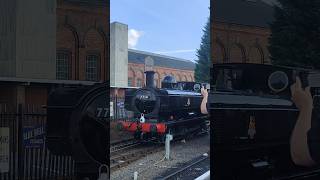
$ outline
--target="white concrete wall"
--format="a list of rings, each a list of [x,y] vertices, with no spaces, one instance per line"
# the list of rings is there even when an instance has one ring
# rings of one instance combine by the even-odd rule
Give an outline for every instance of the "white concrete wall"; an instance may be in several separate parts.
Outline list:
[[[0,76],[5,77],[11,77],[15,75],[15,51],[16,45],[15,41],[16,23],[15,18],[16,20],[15,0],[1,0],[0,3]]]
[[[17,14],[16,23],[17,27],[16,38],[16,77],[33,78],[55,79],[56,69],[55,61],[56,51],[56,0],[16,0]]]
[[[128,85],[128,26],[124,24],[116,22],[112,23],[111,22],[110,31],[110,86],[113,87],[127,87]]]
[[[5,77],[39,78],[42,79],[55,79],[56,65],[55,66],[56,46],[56,0],[1,0],[0,3],[0,76]]]

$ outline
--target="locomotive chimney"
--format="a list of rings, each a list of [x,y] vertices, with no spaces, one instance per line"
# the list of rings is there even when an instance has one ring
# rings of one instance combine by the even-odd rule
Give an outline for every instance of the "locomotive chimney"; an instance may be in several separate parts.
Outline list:
[[[155,88],[154,77],[155,72],[153,71],[147,71],[145,72],[146,76],[146,87],[153,88]]]

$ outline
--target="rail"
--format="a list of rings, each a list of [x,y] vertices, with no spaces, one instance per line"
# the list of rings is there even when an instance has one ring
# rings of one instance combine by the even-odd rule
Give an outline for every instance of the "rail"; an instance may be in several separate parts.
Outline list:
[[[160,179],[162,180],[166,180],[177,179],[179,176],[180,175],[187,171],[188,171],[188,169],[199,164],[200,163],[208,159],[210,157],[208,156],[204,156],[199,159],[180,169]]]

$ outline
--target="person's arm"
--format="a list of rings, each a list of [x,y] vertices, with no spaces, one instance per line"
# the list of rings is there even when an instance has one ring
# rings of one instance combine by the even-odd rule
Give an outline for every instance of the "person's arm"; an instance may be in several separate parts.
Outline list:
[[[319,109],[317,108],[315,109],[314,107],[312,115],[312,119],[311,128],[308,133],[308,142],[310,154],[313,160],[316,164],[319,164],[320,162],[320,130],[319,113]]]
[[[312,97],[310,91],[310,87],[307,87],[304,91],[301,86],[301,82],[298,77],[295,84],[291,86],[292,99],[295,104],[300,111],[294,129],[293,129],[291,138],[290,145],[291,156],[293,161],[296,165],[307,166],[311,166],[315,164],[315,163],[311,156],[308,143],[308,133],[311,128],[312,113],[313,107],[313,102]]]
[[[200,107],[202,115],[203,114],[208,114],[207,106],[208,94],[207,90],[202,87],[201,89],[201,93],[203,96],[203,97]]]
[[[315,164],[311,156],[308,143],[308,133],[311,128],[311,121],[312,107],[310,111],[310,109],[305,109],[301,110],[299,114],[298,119],[292,133],[291,139],[291,143],[290,147],[291,151],[291,156],[294,163],[298,165],[307,166],[311,166]]]

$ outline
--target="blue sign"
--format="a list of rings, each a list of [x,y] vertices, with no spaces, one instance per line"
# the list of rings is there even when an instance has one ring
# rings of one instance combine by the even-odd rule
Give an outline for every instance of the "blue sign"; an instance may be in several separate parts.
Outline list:
[[[124,102],[118,102],[117,104],[119,108],[124,108]]]
[[[29,148],[39,148],[43,147],[45,140],[45,134],[44,127],[42,126],[27,126],[23,128],[23,139],[24,147]]]

